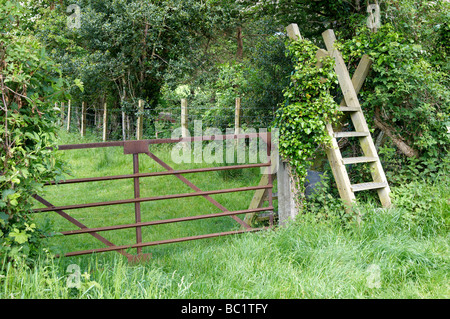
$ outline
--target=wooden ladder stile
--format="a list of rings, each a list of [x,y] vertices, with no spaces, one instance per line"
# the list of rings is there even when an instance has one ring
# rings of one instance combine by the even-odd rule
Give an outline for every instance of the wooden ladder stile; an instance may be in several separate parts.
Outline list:
[[[335,62],[335,71],[338,77],[339,84],[344,97],[340,105],[340,111],[348,113],[355,129],[353,132],[335,132],[329,122],[326,126],[328,133],[332,140],[332,146],[326,148],[327,155],[339,192],[340,196],[350,210],[356,199],[354,193],[358,191],[371,190],[377,190],[381,203],[383,207],[388,207],[392,204],[389,196],[390,190],[384,171],[359,102],[357,95],[360,90],[369,71],[371,65],[371,61],[367,55],[363,56],[352,78],[350,78],[347,68],[341,54],[334,46],[336,40],[334,32],[330,29],[322,33],[327,50],[319,49],[316,56],[319,61],[317,66],[320,67],[320,58],[328,55],[334,58]],[[372,182],[356,184],[351,183],[346,167],[349,164],[356,164],[359,163],[368,163],[371,172]],[[360,157],[343,158],[336,138],[347,137],[353,139],[358,139],[364,155]],[[291,39],[301,39],[301,35],[297,33],[295,37],[290,35]],[[298,28],[290,25],[289,29],[299,33]]]

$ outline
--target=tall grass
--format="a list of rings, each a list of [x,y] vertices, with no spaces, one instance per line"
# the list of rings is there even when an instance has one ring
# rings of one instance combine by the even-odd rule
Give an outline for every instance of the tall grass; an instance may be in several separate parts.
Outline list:
[[[336,218],[318,218],[311,214],[300,215],[294,223],[268,231],[152,247],[144,251],[152,254],[150,261],[130,265],[125,258],[115,253],[53,259],[51,253],[45,254],[30,268],[4,264],[0,270],[0,298],[96,298],[100,299],[127,298],[139,299],[144,298],[449,298],[449,197],[448,176],[425,186],[419,183],[393,188],[394,209],[380,209],[371,204],[363,204],[359,207],[363,220],[360,226],[342,222]],[[86,162],[86,158],[96,154],[82,153],[69,155],[75,172],[82,172],[87,176],[102,167],[115,174],[129,169],[128,162],[120,162],[119,155],[108,151],[92,157],[92,161]],[[146,238],[171,238],[188,233],[221,231],[236,227],[235,222],[229,219],[204,221],[194,226],[178,224],[169,229],[145,233]],[[130,220],[125,209],[114,211],[109,209],[88,214],[73,213],[89,226],[100,225],[113,215],[115,224]],[[209,209],[200,202],[192,202],[188,208],[176,202],[171,206],[153,206],[144,214],[153,214],[152,218],[165,218],[183,208],[183,214],[192,214]],[[197,175],[195,181],[204,188],[211,187],[220,182],[221,186],[257,184],[258,175],[237,180],[219,176],[213,181],[204,176]],[[64,251],[94,246],[98,247],[99,243],[86,238],[65,240],[56,237],[51,246]],[[153,192],[166,191],[181,192],[178,181],[142,184]],[[67,269],[70,264],[76,264],[81,271],[79,288],[71,288],[67,281],[72,273]],[[236,197],[228,201],[223,196],[222,201],[234,209],[248,204],[249,197]],[[133,241],[133,234],[125,232],[107,236],[112,242]],[[93,195],[111,199],[113,194],[102,187],[90,189]],[[85,193],[76,200],[93,201],[93,197]],[[52,217],[48,215],[56,227],[68,227]],[[129,190],[127,183],[120,186],[121,195]],[[55,202],[69,199],[53,193]],[[75,198],[78,189],[70,188],[70,199]],[[158,153],[162,158],[167,150],[160,149]],[[151,168],[150,163],[144,161],[141,166]],[[329,211],[329,215],[340,216],[339,212]]]
[[[377,213],[371,208],[366,213],[366,219],[359,229],[345,229],[335,224],[314,222],[311,218],[305,218],[277,230],[239,236],[207,240],[156,248],[151,261],[131,266],[119,255],[110,254],[53,260],[44,258],[38,261],[33,269],[7,267],[3,272],[1,298],[449,298],[449,235],[444,233],[431,237],[413,236],[401,222],[402,211],[397,208]],[[79,265],[82,273],[80,289],[67,287],[67,266],[73,263]],[[376,265],[380,272],[375,280],[380,281],[376,287],[370,285],[370,267]]]

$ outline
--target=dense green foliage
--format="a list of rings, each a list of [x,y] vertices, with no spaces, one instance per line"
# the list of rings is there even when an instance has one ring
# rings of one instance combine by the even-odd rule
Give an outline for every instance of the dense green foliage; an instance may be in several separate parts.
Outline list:
[[[449,152],[450,138],[446,128],[450,125],[450,93],[446,84],[448,80],[448,74],[433,66],[428,59],[430,55],[420,43],[406,37],[397,31],[390,25],[386,24],[374,34],[364,29],[356,36],[346,42],[343,47],[349,59],[359,59],[363,54],[367,54],[373,59],[372,72],[361,94],[364,102],[362,106],[371,121],[371,127],[382,128],[389,133],[405,142],[406,147],[399,149],[408,156],[440,158]]]
[[[373,62],[370,72],[359,95],[361,104],[381,157],[390,183],[395,184],[448,173],[448,156],[450,137],[448,133],[450,110],[448,66],[448,53],[444,34],[449,24],[448,15],[449,4],[445,2],[416,2],[405,0],[398,3],[387,1],[381,3],[381,10],[387,14],[382,17],[382,26],[374,32],[367,27],[366,19],[362,19],[361,10],[349,19],[341,18],[333,28],[337,28],[338,47],[342,52],[352,75],[363,54],[368,54]],[[285,141],[289,155],[284,153],[285,158],[295,167],[300,164],[297,160],[303,157],[300,163],[303,177],[311,162],[304,159],[316,160],[314,167],[326,171],[326,176],[331,176],[330,168],[319,161],[322,154],[316,153],[312,156],[314,148],[323,145],[322,140],[310,141],[309,146],[298,142],[310,136],[304,133],[297,135],[293,124],[282,120],[277,123],[289,129],[281,132],[280,141]],[[327,117],[311,118],[305,112],[301,115],[300,110],[294,110],[288,118],[295,119],[306,127],[309,124],[314,126]],[[348,167],[352,182],[365,182],[369,167],[352,165]],[[339,143],[345,157],[361,156],[361,150],[343,139]],[[317,204],[327,207],[330,199],[336,197],[336,190],[329,187],[328,181],[324,181],[327,185],[325,193]],[[302,93],[308,93],[309,87],[307,82],[298,85],[298,79],[291,79],[291,88],[299,85],[301,89],[294,93],[295,98],[302,98]],[[316,34],[305,25],[300,25],[301,32],[312,36],[313,42],[321,43],[320,34]],[[328,88],[322,88],[331,95],[334,100],[338,102],[342,95],[339,91]],[[289,98],[280,103],[280,114],[289,111]],[[326,76],[316,74],[314,78],[316,88],[321,86],[320,79]],[[307,60],[313,68],[316,61],[313,53]],[[351,130],[351,124],[344,116],[340,121]],[[301,71],[302,77],[309,78],[309,68]],[[323,124],[315,136],[326,133]],[[341,23],[352,28],[338,27]],[[343,4],[337,1],[334,6],[338,7]],[[312,110],[315,108],[310,106],[303,109]],[[302,145],[297,149],[291,145]],[[302,47],[301,52],[306,53]]]
[[[63,89],[68,86],[59,69],[48,56],[44,47],[34,36],[21,27],[28,17],[29,12],[25,7],[9,1],[1,1],[0,14],[0,76],[1,86],[0,133],[0,160],[2,164],[0,172],[0,259],[14,259],[21,256],[30,257],[36,254],[40,241],[41,232],[37,229],[30,215],[33,204],[32,195],[41,191],[44,182],[55,178],[62,173],[62,164],[55,156],[54,151],[48,147],[54,145],[57,120],[59,115],[55,102],[63,98]]]

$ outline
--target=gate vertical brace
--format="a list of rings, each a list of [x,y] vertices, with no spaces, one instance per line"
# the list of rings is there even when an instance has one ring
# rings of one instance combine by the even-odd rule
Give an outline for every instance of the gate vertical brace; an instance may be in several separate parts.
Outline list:
[[[133,157],[133,173],[138,175],[139,171],[139,154],[134,152]],[[136,202],[135,205],[135,222],[140,224],[141,220],[141,211],[140,202]],[[140,196],[140,192],[139,177],[135,177],[134,180],[134,198],[139,198]],[[136,244],[138,244],[142,243],[142,236],[141,227],[136,227]],[[137,249],[137,254],[140,255],[143,248],[139,247]]]

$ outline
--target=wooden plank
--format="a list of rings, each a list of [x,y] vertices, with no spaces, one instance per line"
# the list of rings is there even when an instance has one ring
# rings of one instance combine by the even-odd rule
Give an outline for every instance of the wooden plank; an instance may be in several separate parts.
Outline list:
[[[322,59],[330,55],[328,53],[326,50],[320,49],[316,52],[316,58],[317,60],[316,67],[319,68],[322,66]],[[328,80],[322,77],[320,78],[321,82],[324,83]]]
[[[351,157],[347,158],[343,158],[342,160],[343,164],[348,164],[365,163],[374,162],[378,160],[378,158],[376,157]]]
[[[361,89],[364,82],[370,70],[372,63],[369,56],[367,55],[363,55],[361,59],[355,72],[352,77],[352,84],[354,88],[356,94],[358,94]],[[343,101],[345,102],[345,98]]]
[[[352,184],[351,187],[353,191],[354,192],[366,190],[377,189],[388,187],[388,183],[386,182],[368,182],[366,183]]]
[[[354,112],[361,111],[361,108],[356,107],[340,106],[339,110],[343,112]],[[343,100],[344,105],[345,104],[345,100]]]
[[[325,149],[332,171],[340,196],[346,205],[349,207],[352,205],[356,198],[351,189],[351,183],[345,166],[342,162],[342,156],[337,142],[335,138],[332,138],[332,146]],[[333,137],[333,132],[331,124],[327,123],[326,127],[329,135]]]
[[[321,60],[325,57],[329,56],[328,52],[327,51],[323,49],[319,49],[316,53],[316,58],[317,60],[316,67],[320,68],[322,65]]]
[[[368,132],[358,132],[351,131],[347,132],[334,132],[334,136],[337,138],[350,137],[366,137],[370,135],[370,133]]]
[[[350,107],[360,107],[357,95],[351,79],[348,72],[346,65],[339,51],[333,47],[336,40],[333,30],[329,29],[322,33],[323,38],[326,46],[329,53],[335,60],[335,71],[337,75],[338,79],[344,98],[346,105]],[[367,129],[359,131],[369,131]]]
[[[250,204],[248,209],[262,208],[264,202],[264,198],[267,193],[267,189],[258,189],[260,190],[256,190]],[[244,218],[244,222],[249,225],[251,225],[255,217],[255,213],[247,213]],[[268,174],[264,174],[261,179],[258,185],[259,186],[261,186],[268,185],[269,181]]]
[[[370,59],[367,55],[364,55],[359,64],[352,78],[352,83],[355,88],[356,93],[358,93],[362,87],[362,86],[369,71],[372,63]],[[359,111],[362,112],[361,107],[348,107],[345,102],[345,99],[342,99],[340,106],[340,111],[345,112],[355,112]],[[342,131],[343,124],[347,117],[345,115],[335,129],[335,131]],[[325,51],[328,56],[328,52],[320,48],[316,54],[316,57],[320,57],[325,56]],[[314,161],[314,165],[321,162],[321,158],[319,157]],[[321,66],[321,63],[317,63],[316,66],[319,67]]]
[[[277,172],[278,206],[278,220],[280,225],[284,225],[291,220],[295,219],[299,212],[295,199],[294,186],[292,182],[289,170],[290,170],[289,165],[280,158]]]
[[[286,28],[287,34],[289,38],[293,40],[297,40],[302,39],[299,29],[297,24],[294,23],[289,25]]]
[[[286,224],[290,219],[294,219],[298,212],[298,208],[295,203],[293,190],[293,185],[291,185],[290,175],[288,169],[287,163],[283,162],[281,156],[278,160],[278,165],[276,175],[278,182],[277,181],[278,189],[278,208],[279,224],[282,225]],[[291,40],[301,40],[302,38],[297,24],[294,23],[287,26],[286,29],[288,35]]]

